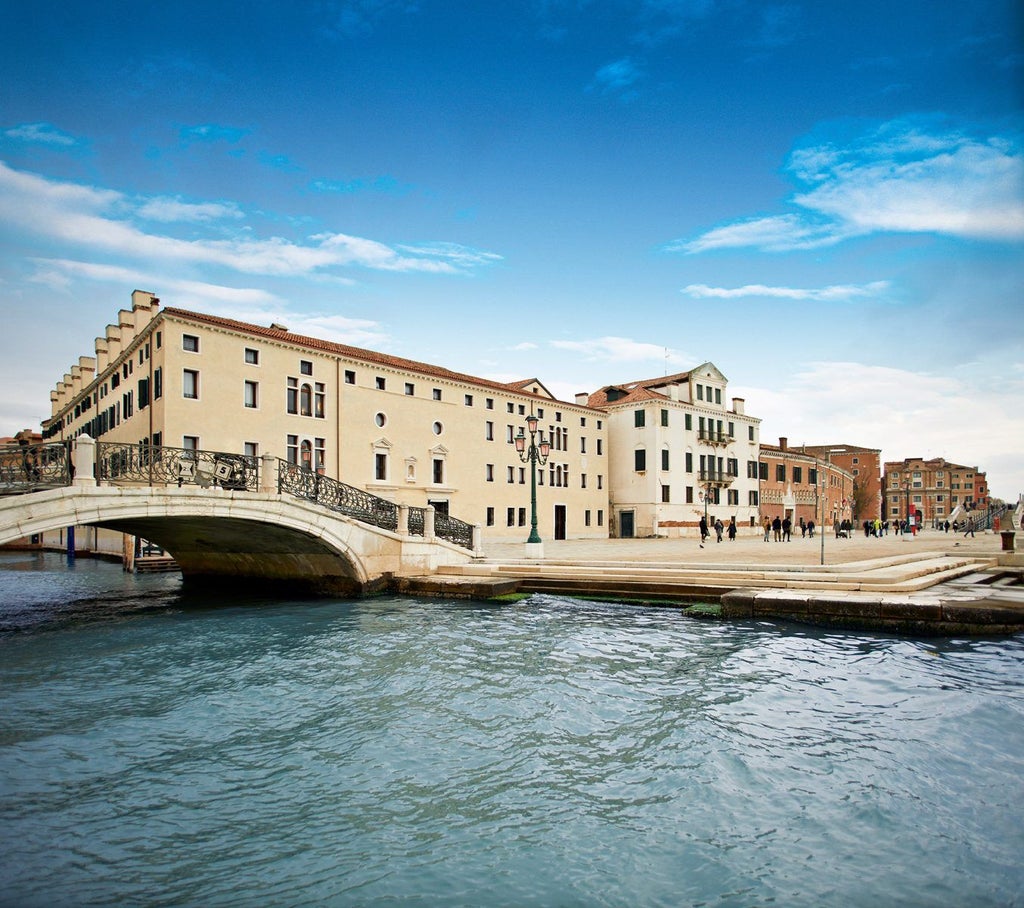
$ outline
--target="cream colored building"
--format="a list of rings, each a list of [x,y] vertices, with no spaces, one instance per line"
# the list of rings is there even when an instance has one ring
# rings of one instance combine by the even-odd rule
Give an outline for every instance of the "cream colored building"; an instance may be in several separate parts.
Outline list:
[[[683,373],[604,387],[585,399],[590,406],[607,413],[610,505],[613,516],[612,534],[622,538],[690,534],[706,513],[711,524],[719,517],[726,526],[733,518],[740,529],[757,525],[759,419],[744,414],[744,400],[735,397],[727,407],[727,378],[710,362]]]
[[[539,429],[551,443],[550,457],[537,476],[538,526],[543,538],[599,538],[608,536],[606,414],[583,403],[556,401],[538,379],[505,385],[431,365],[291,333],[282,325],[260,326],[162,306],[152,294],[135,290],[131,303],[95,342],[95,355],[81,357],[51,393],[51,416],[42,427],[46,439],[71,439],[85,432],[99,441],[217,451],[254,456],[272,454],[401,504],[433,507],[482,528],[483,539],[526,541],[530,520],[530,465],[522,462],[513,442],[532,411],[539,419]]]

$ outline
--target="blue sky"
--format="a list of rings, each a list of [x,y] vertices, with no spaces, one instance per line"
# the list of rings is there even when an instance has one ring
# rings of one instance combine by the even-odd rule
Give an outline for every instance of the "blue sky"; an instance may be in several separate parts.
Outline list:
[[[0,287],[7,330],[0,333],[0,436],[38,425],[49,413],[49,391],[139,287],[170,305],[292,329],[500,380],[537,376],[560,396],[714,361],[762,424],[764,441],[859,444],[881,448],[885,459],[940,456],[987,470],[993,494],[1013,500],[1024,487],[1024,21],[1016,0],[755,3],[744,0],[449,2],[422,0],[146,4],[43,2],[6,5],[0,57]]]

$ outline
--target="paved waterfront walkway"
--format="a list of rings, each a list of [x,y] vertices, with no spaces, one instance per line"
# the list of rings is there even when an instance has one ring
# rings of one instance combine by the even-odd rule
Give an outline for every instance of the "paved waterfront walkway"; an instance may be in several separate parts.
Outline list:
[[[821,533],[804,539],[797,533],[790,542],[763,542],[763,536],[739,536],[732,543],[726,538],[719,544],[711,536],[701,549],[698,537],[544,541],[544,561],[607,562],[660,562],[666,564],[727,564],[739,567],[760,565],[820,565],[822,552]],[[826,566],[909,554],[918,555],[939,552],[972,555],[995,558],[1000,554],[1000,535],[980,533],[973,537],[927,530],[915,536],[888,534],[879,538],[865,537],[862,530],[848,539],[836,538],[829,530],[824,537],[824,562]],[[525,558],[524,543],[489,543],[484,546],[484,558],[490,562],[516,561]],[[1024,532],[1016,537],[1024,552]]]
[[[401,578],[403,591],[413,593],[486,597],[512,592],[536,592],[681,605],[697,602],[718,603],[723,618],[780,618],[841,627],[882,629],[914,634],[1015,633],[1024,631],[1024,556],[1002,551],[1002,537],[989,532],[967,537],[932,530],[914,536],[889,534],[878,538],[857,534],[845,540],[828,531],[823,544],[820,535],[778,542],[751,535],[700,544],[694,537],[545,541],[543,558],[527,557],[525,543],[489,543],[473,564],[441,568],[429,577]]]

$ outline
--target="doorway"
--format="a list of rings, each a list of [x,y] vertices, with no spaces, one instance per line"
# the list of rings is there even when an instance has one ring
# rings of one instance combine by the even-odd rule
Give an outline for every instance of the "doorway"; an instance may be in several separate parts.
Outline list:
[[[635,533],[635,512],[632,510],[624,510],[619,512],[619,538],[633,538]]]
[[[565,505],[554,505],[554,539],[558,540],[562,540],[566,539],[567,510]]]

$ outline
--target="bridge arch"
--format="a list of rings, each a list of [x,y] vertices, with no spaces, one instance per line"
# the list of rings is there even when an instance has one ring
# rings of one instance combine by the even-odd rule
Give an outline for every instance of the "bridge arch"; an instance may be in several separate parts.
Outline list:
[[[161,545],[179,563],[186,586],[276,586],[299,594],[358,596],[383,586],[389,575],[402,570],[404,537],[318,508],[315,504],[274,494],[198,489],[77,486],[0,499],[0,544],[32,535],[69,526],[94,525],[141,536]]]

